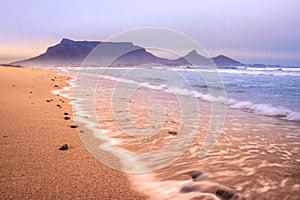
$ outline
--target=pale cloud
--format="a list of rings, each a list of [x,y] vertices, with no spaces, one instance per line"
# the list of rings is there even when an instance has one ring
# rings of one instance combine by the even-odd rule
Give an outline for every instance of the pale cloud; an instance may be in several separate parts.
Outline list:
[[[190,36],[206,48],[209,53],[214,54],[213,49],[231,49],[235,54],[228,52],[238,59],[243,59],[247,53],[243,54],[237,52],[252,52],[251,55],[259,57],[266,56],[270,62],[277,61],[279,57],[286,57],[280,64],[284,64],[288,56],[300,53],[300,37],[300,20],[299,16],[300,0],[290,0],[281,1],[273,0],[253,0],[249,1],[237,0],[192,0],[182,1],[176,0],[152,1],[122,0],[100,1],[85,1],[81,0],[75,1],[67,0],[39,1],[31,0],[25,1],[5,0],[1,1],[0,24],[1,29],[0,36],[0,59],[10,53],[17,55],[27,48],[27,52],[31,52],[30,56],[36,55],[36,51],[42,53],[50,45],[59,42],[62,37],[68,37],[72,39],[91,40],[104,40],[120,32],[141,27],[160,27],[174,29]],[[293,59],[294,64],[299,64],[299,60]],[[227,54],[221,51],[217,54]],[[10,51],[13,47],[16,51]]]

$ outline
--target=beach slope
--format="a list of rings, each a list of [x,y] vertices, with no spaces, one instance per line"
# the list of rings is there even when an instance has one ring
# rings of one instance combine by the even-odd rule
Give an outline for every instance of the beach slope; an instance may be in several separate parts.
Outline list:
[[[66,115],[71,117],[71,107],[68,103],[69,100],[57,95],[51,94],[51,90],[62,88],[67,85],[66,80],[69,78],[59,76],[54,72],[50,71],[22,68],[0,67],[0,90],[1,94],[0,103],[0,158],[0,199],[119,199],[147,199],[147,197],[132,190],[132,186],[124,173],[113,170],[100,163],[89,154],[82,144],[75,129],[69,127],[75,123],[71,120],[65,120]],[[65,151],[60,151],[59,147],[65,143],[69,145],[69,149]]]

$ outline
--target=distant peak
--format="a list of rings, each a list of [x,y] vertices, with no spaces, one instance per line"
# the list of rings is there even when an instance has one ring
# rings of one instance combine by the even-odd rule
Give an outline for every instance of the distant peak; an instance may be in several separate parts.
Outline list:
[[[194,57],[195,59],[195,57],[199,58],[203,58],[207,59],[205,57],[199,54],[198,53],[196,50],[193,50],[191,51],[183,57],[185,58],[190,57]]]
[[[221,54],[221,55],[216,56],[215,58],[229,58],[226,56]]]
[[[224,55],[219,55],[217,56],[212,58],[212,59],[215,63],[216,65],[221,66],[226,66],[241,65],[241,63],[240,62],[228,57]]]
[[[195,54],[200,55],[195,51],[197,50],[193,50],[187,54]]]
[[[60,43],[63,44],[69,44],[74,43],[74,41],[66,38],[63,38]]]
[[[235,61],[233,59],[221,54],[222,55],[219,55],[213,58],[214,59],[225,59]]]

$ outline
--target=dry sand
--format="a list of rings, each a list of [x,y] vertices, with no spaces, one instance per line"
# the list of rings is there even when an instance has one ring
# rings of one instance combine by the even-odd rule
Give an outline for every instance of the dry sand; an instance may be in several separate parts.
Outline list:
[[[147,199],[147,197],[131,189],[133,187],[125,174],[107,167],[100,163],[89,154],[82,144],[75,129],[69,127],[75,123],[71,120],[64,120],[64,112],[68,112],[71,116],[71,107],[68,103],[69,100],[59,96],[51,94],[50,90],[61,88],[66,85],[67,78],[58,76],[55,72],[31,69],[0,67],[0,89],[1,93],[0,104],[0,117],[1,121],[0,128],[0,155],[1,159],[0,166],[0,199],[119,199]],[[65,151],[58,150],[60,146],[66,143],[69,145],[69,149]],[[45,100],[54,99],[50,103]],[[58,103],[62,107],[57,107]]]

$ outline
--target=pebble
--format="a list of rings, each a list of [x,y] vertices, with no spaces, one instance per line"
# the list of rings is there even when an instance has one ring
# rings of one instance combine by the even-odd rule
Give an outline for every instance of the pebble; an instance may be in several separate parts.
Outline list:
[[[218,190],[217,189],[216,194],[226,200],[227,200],[231,199],[234,195],[234,193],[232,193],[226,190],[220,189],[221,190]]]
[[[177,135],[177,132],[175,131],[169,131],[168,133],[172,135]]]
[[[182,187],[180,191],[182,193],[188,193],[192,192],[199,191],[200,187],[199,185],[187,185],[183,187]]]
[[[196,180],[204,173],[198,170],[193,170],[188,173],[192,178],[194,180]]]
[[[68,148],[68,146],[69,145],[65,144],[63,145],[58,149],[61,150],[67,150]]]

